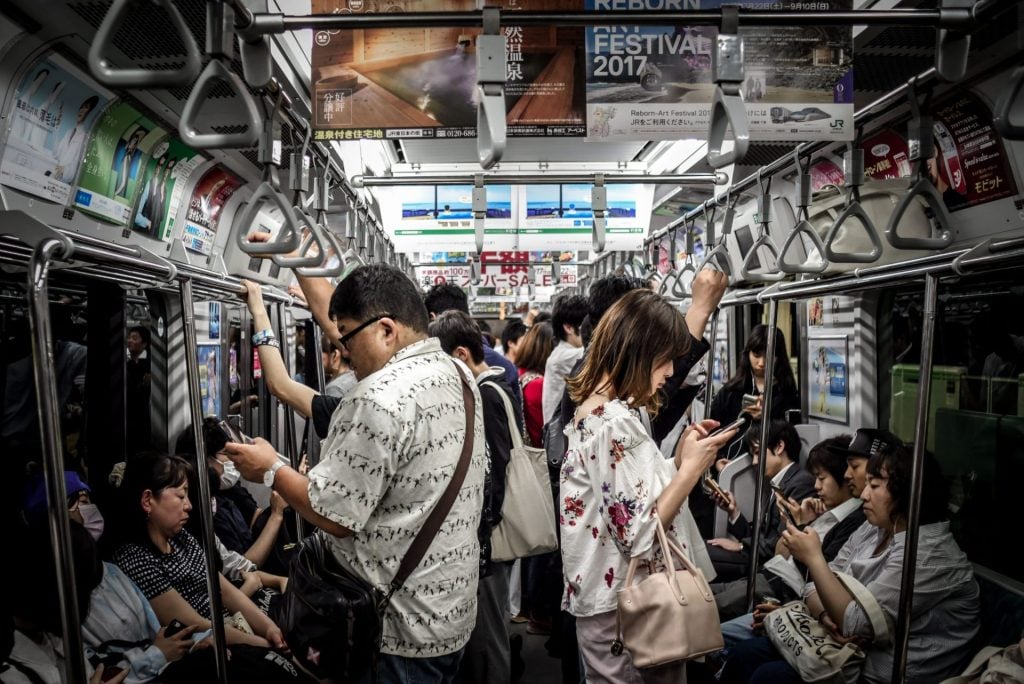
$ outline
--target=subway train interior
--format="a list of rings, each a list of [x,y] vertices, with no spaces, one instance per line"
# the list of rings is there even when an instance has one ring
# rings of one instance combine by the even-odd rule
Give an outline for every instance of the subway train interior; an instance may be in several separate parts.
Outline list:
[[[232,461],[210,454],[209,425],[232,441],[262,437],[291,469],[313,474],[340,456],[307,411],[288,399],[276,376],[326,395],[359,329],[340,330],[329,295],[352,273],[385,264],[422,296],[454,285],[493,352],[510,358],[536,326],[555,325],[555,349],[577,338],[594,285],[628,277],[685,316],[711,302],[703,334],[708,351],[687,370],[688,399],[655,445],[671,457],[735,387],[751,387],[760,411],[788,423],[801,440],[794,470],[825,440],[878,430],[908,454],[901,558],[888,586],[887,638],[848,641],[841,618],[827,644],[808,641],[802,657],[852,658],[849,666],[815,679],[786,653],[789,680],[751,676],[750,681],[1024,681],[1024,584],[1018,502],[1024,478],[1024,1],[996,0],[491,0],[6,0],[0,8],[0,388],[7,569],[2,682],[180,681],[354,681],[370,681],[318,667],[320,653],[297,648],[301,626],[291,612],[231,610],[245,594],[291,607],[300,550],[318,525],[309,503],[281,512],[288,495],[238,466],[251,508],[231,545],[216,523]],[[497,664],[413,680],[380,675],[380,681],[632,682],[606,649],[586,649],[583,621],[537,588],[540,563],[532,553],[505,570]],[[200,570],[186,587],[137,576],[117,536],[135,528],[124,492],[134,462],[177,454],[211,477],[191,477],[189,526]],[[695,485],[690,498],[731,490],[733,509],[709,505],[707,538],[739,546],[742,616],[763,603],[764,524],[744,544],[733,528],[734,515],[759,520],[784,513],[769,460],[751,458],[749,446],[774,442],[775,421],[761,420]],[[942,516],[974,593],[969,628],[928,619],[931,584],[929,502],[938,488],[949,494]],[[153,626],[141,639],[97,634],[98,592],[117,566],[135,602],[120,619]],[[692,654],[671,681],[740,681],[727,656]],[[571,496],[549,440],[524,435],[551,469],[556,524],[564,541]],[[209,639],[173,641],[168,623],[204,632],[194,621],[166,619],[169,593],[205,607]],[[244,629],[281,663],[244,672],[229,633]],[[104,580],[90,581],[76,530],[85,526]],[[341,413],[380,376],[357,369]],[[955,657],[929,667],[953,649],[928,630],[966,634]],[[157,647],[164,666],[147,666],[130,654]],[[155,492],[144,488],[142,525],[150,525]],[[557,568],[555,595],[580,588]],[[204,436],[183,450],[181,436],[202,422]],[[226,606],[244,626],[207,620]],[[809,536],[790,514],[777,532]],[[566,324],[570,300],[583,307],[582,319]],[[865,499],[846,474],[837,486]],[[871,475],[867,488],[896,486]],[[614,333],[593,321],[593,338]]]

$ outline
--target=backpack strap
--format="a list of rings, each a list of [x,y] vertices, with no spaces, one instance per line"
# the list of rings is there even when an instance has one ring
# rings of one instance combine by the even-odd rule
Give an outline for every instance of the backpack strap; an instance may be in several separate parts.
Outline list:
[[[447,516],[459,493],[469,466],[473,449],[475,424],[475,401],[470,384],[456,362],[451,360],[461,383],[466,419],[465,437],[460,457],[452,478],[440,499],[431,512],[406,553],[392,582],[387,596],[388,600],[419,564]]]

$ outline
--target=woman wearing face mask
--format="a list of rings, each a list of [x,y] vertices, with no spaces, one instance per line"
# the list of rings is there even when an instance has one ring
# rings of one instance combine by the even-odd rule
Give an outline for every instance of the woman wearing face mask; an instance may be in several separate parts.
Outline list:
[[[204,419],[202,429],[207,455],[207,465],[214,475],[210,479],[219,485],[214,489],[214,527],[216,535],[227,549],[241,554],[263,571],[280,576],[287,575],[288,554],[282,549],[291,542],[284,524],[286,504],[277,493],[271,492],[269,509],[260,509],[252,496],[240,481],[240,475],[234,464],[223,453],[227,438],[219,427],[217,418],[209,417]],[[178,454],[195,455],[195,442],[190,426],[179,437],[175,448]]]
[[[68,506],[69,516],[84,527],[95,541],[100,538],[104,530],[104,519],[98,508],[91,500],[91,489],[76,471],[65,471],[64,475],[66,491],[68,495]],[[40,474],[31,477],[26,487],[24,503],[24,511],[27,521],[31,524],[40,523],[45,520],[47,508],[47,498],[44,477]]]

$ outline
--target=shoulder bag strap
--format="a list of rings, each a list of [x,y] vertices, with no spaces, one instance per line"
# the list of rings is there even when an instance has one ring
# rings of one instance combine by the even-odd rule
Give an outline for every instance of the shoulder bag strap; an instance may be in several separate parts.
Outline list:
[[[890,638],[888,622],[882,609],[874,595],[860,582],[849,574],[835,571],[835,576],[851,593],[856,601],[864,610],[872,626],[874,634],[874,643],[886,643]]]
[[[460,457],[452,478],[442,496],[429,515],[422,528],[417,534],[403,559],[395,576],[390,585],[389,598],[404,582],[420,562],[435,537],[458,495],[469,466],[473,449],[475,422],[475,401],[469,384],[458,365],[452,361],[461,383],[466,415],[466,433]]]
[[[497,384],[486,380],[482,385],[486,385],[492,388],[501,398],[504,405],[510,433],[512,440],[512,445],[514,450],[521,450],[523,446],[522,436],[519,432],[513,411],[512,405],[506,392]]]

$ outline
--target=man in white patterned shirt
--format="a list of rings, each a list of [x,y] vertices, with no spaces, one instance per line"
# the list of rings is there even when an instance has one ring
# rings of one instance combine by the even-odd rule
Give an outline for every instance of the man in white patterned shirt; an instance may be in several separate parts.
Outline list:
[[[427,314],[415,286],[400,270],[383,264],[357,268],[338,285],[331,298],[329,312],[341,335],[340,342],[359,381],[336,408],[322,447],[321,462],[305,476],[279,463],[272,447],[262,439],[252,446],[229,444],[228,452],[246,479],[268,482],[294,509],[330,535],[330,546],[339,564],[385,592],[410,544],[448,485],[461,453],[465,432],[465,413],[461,382],[455,365],[435,338],[427,338]],[[458,497],[421,562],[391,600],[384,618],[384,631],[376,681],[383,683],[450,682],[455,677],[462,651],[475,624],[479,550],[476,533],[482,505],[485,447],[479,390],[471,381],[475,401],[475,431],[471,463]],[[460,363],[459,372],[470,382],[473,376]]]

